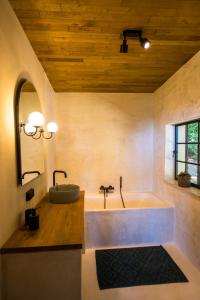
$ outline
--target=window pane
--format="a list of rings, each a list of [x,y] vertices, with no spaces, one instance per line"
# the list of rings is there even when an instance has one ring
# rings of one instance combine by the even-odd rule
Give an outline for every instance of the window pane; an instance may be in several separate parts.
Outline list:
[[[179,125],[177,130],[178,136],[178,143],[185,143],[185,138],[186,126],[185,125],[181,125],[180,127]]]
[[[194,122],[196,123],[191,123],[187,125],[188,127],[187,126],[188,131],[187,136],[188,134],[188,142],[198,142],[198,122]]]
[[[185,155],[186,149],[186,145],[182,144],[179,144],[178,147],[178,160],[183,161],[185,161]]]
[[[197,145],[193,144],[189,144],[188,143],[187,148],[188,162],[197,163],[198,163],[198,145],[196,144]]]
[[[179,161],[177,164],[177,175],[181,172],[185,172],[185,163],[181,163]]]
[[[198,167],[195,165],[188,164],[188,173],[192,176],[191,181],[193,183],[197,184],[197,179]]]

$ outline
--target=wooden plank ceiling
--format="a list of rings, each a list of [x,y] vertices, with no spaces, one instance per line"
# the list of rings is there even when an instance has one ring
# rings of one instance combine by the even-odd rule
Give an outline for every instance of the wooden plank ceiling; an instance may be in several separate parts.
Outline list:
[[[52,85],[57,92],[152,92],[159,87],[200,49],[200,0],[184,0],[83,0],[9,0],[34,50],[45,70]],[[118,53],[121,42],[120,34],[125,28],[143,29],[144,35],[152,41],[152,47],[148,50],[142,49],[137,40],[129,40],[129,53],[125,54]]]

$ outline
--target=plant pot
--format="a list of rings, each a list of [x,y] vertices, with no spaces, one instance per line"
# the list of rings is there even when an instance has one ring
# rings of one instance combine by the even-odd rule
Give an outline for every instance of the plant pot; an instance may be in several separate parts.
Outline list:
[[[178,176],[178,185],[181,187],[190,187],[191,185],[191,183],[190,178],[186,177]]]

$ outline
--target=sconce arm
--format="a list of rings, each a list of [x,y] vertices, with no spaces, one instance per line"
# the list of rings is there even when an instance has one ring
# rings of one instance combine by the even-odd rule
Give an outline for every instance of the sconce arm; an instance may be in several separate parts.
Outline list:
[[[32,134],[32,138],[36,140],[40,139],[41,135],[41,133],[42,129],[39,130],[39,135],[36,136],[36,135],[38,132],[37,130],[36,132],[33,136]]]
[[[36,136],[39,130],[39,127],[37,126],[35,126],[36,131],[33,133],[27,133],[25,129],[26,124],[24,123],[20,123],[20,128],[23,128],[23,131],[25,135],[32,137],[35,139],[39,139],[38,138],[34,138],[35,134]],[[40,135],[41,137],[41,134]]]
[[[43,131],[42,129],[41,134],[44,139],[51,139],[53,135],[53,133],[52,132],[48,132],[49,135],[45,135],[44,129]]]
[[[30,137],[31,137],[36,140],[40,139],[42,137],[45,139],[51,139],[53,137],[54,133],[55,132],[45,132],[43,128],[39,126],[35,126],[33,127],[37,130],[35,132],[31,133],[27,133],[25,129],[26,124],[22,123],[20,123],[20,131],[22,127],[24,134]]]

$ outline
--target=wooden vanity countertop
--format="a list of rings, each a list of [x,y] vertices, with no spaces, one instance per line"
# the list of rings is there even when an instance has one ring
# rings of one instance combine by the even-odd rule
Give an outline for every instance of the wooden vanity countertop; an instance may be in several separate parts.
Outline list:
[[[44,251],[53,250],[76,249],[82,249],[84,241],[84,191],[81,191],[79,200],[75,202],[71,203],[63,204],[53,204],[48,201],[48,193],[37,206],[40,219],[40,228],[35,231],[30,231],[23,227],[17,229],[4,245],[1,249],[1,253],[16,253],[23,252]]]

